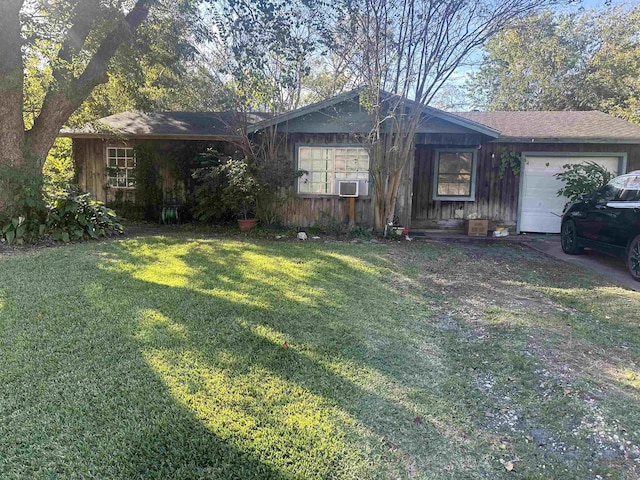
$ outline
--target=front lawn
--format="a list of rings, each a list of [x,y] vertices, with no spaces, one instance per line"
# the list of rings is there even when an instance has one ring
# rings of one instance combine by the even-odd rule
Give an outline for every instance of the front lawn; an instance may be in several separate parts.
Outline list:
[[[449,245],[427,242],[377,244],[253,241],[180,234],[76,245],[0,257],[0,478],[186,478],[289,479],[293,478],[556,479],[636,478],[640,477],[640,294],[616,288],[592,273],[541,256],[527,248],[509,245]]]

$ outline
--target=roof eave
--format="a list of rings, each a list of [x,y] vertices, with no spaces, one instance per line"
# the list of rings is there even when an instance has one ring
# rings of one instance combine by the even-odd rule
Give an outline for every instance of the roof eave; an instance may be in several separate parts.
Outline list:
[[[570,138],[548,137],[498,137],[491,141],[493,143],[548,143],[571,144],[585,143],[600,144],[640,144],[640,138],[626,138],[604,137],[576,137]]]
[[[205,135],[183,134],[139,134],[117,133],[88,133],[66,132],[61,132],[58,137],[67,138],[100,139],[109,140],[118,139],[135,140],[139,139],[148,140],[210,140],[215,141],[236,140],[241,138],[241,136],[235,135]]]

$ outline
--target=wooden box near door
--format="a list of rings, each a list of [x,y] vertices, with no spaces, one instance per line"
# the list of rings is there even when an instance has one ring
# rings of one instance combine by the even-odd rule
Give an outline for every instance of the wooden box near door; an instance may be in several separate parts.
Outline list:
[[[465,220],[465,232],[467,236],[488,236],[488,220]]]

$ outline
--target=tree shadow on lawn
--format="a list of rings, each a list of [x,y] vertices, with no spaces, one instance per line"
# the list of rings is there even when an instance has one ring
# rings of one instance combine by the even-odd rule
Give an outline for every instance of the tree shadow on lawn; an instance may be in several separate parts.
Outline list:
[[[474,339],[443,339],[442,325],[425,316],[439,311],[422,309],[416,317],[411,308],[394,303],[396,291],[380,279],[386,275],[399,276],[401,272],[388,269],[377,270],[364,259],[377,255],[348,249],[353,256],[340,254],[340,248],[296,247],[287,252],[264,245],[242,244],[242,252],[217,248],[215,258],[200,246],[180,258],[194,271],[203,275],[191,281],[189,287],[204,295],[205,302],[224,316],[225,312],[243,317],[239,326],[247,331],[241,334],[226,331],[249,350],[232,347],[233,354],[240,354],[233,375],[246,375],[249,364],[273,373],[287,382],[294,383],[339,406],[376,434],[388,436],[388,445],[404,449],[408,460],[406,470],[437,472],[440,467],[430,457],[439,453],[462,458],[453,470],[479,469],[477,456],[501,429],[486,428],[482,409],[493,408],[498,399],[481,397],[475,384],[482,370],[495,371],[481,366],[488,358],[506,372],[527,377],[518,396],[538,395],[536,366],[521,356],[530,348],[526,340],[530,328],[549,328],[563,322],[552,313],[547,317],[555,325],[545,325],[529,311],[521,323],[512,317],[503,326],[487,321],[493,312],[481,311],[477,318],[491,330],[489,337],[501,338],[500,328],[510,330],[502,341]],[[499,272],[506,265],[493,251],[488,262],[495,267],[492,285],[476,283],[477,291],[488,298],[495,296],[503,300],[513,293],[514,282],[527,286],[537,280],[531,274],[545,275],[548,265],[536,258],[524,257],[533,267],[531,271]],[[390,434],[398,424],[426,410],[425,419],[437,428],[425,436],[434,448],[415,447],[416,439],[406,433]],[[247,308],[246,298],[222,306],[208,296],[207,289],[214,289],[221,277],[234,293],[244,285],[248,294],[261,299]],[[551,398],[541,402],[540,410],[551,404],[563,405],[573,413],[568,418],[581,419],[586,413],[579,402],[566,403],[555,388]],[[465,442],[470,433],[479,436],[474,458],[461,448],[456,451],[447,442],[456,441]],[[299,359],[273,357],[267,354],[286,340],[293,346],[286,353],[297,352]],[[203,334],[203,325],[173,314],[171,319],[189,327],[191,335]],[[219,354],[219,346],[197,344],[196,351]],[[528,421],[529,429],[555,423],[553,415],[544,421]],[[293,298],[286,298],[292,282],[296,283],[301,293]],[[203,360],[208,366],[217,365],[216,355],[209,355]],[[376,300],[365,293],[372,288],[379,288]],[[565,279],[556,277],[556,285],[568,286]],[[380,393],[372,397],[366,381]],[[363,288],[361,298],[353,291],[354,286]],[[278,273],[277,283],[271,282],[270,273]],[[371,412],[384,412],[371,422]],[[299,271],[306,265],[311,265],[304,276]],[[518,309],[531,310],[531,305],[524,303]],[[266,257],[278,267],[262,263]],[[536,415],[539,407],[529,406]],[[561,406],[550,409],[562,413]],[[217,325],[210,333],[219,334]],[[349,375],[349,369],[356,370],[356,375]],[[553,306],[553,301],[547,301],[545,307]],[[173,364],[180,363],[180,359],[173,358]],[[439,434],[447,439],[434,439]],[[405,283],[416,285],[409,278]]]
[[[176,401],[233,448],[252,455],[286,475],[307,477],[320,475],[337,476],[383,476],[386,470],[402,475],[416,466],[413,456],[428,455],[437,440],[439,449],[456,438],[443,438],[441,418],[438,425],[430,424],[428,411],[422,424],[413,424],[415,402],[404,397],[408,387],[376,370],[375,366],[392,365],[400,369],[411,359],[414,379],[419,368],[434,370],[430,360],[418,358],[399,338],[379,339],[389,327],[378,325],[376,305],[362,311],[360,299],[351,306],[341,303],[349,299],[340,289],[348,283],[351,289],[379,285],[379,277],[345,264],[348,260],[331,257],[327,268],[315,264],[303,277],[294,271],[304,263],[317,261],[294,252],[283,255],[281,250],[259,254],[261,247],[240,246],[242,253],[233,248],[228,253],[219,241],[214,255],[180,251],[178,243],[167,258],[147,261],[113,248],[102,259],[100,273],[84,293],[87,302],[103,316],[117,308],[114,330],[133,342]],[[287,288],[278,289],[268,276],[279,273],[278,282],[294,282],[295,295],[286,295]],[[175,265],[180,264],[176,286],[174,280],[161,275],[163,265]],[[268,257],[281,266],[277,269],[262,265],[264,276],[256,275],[256,262]],[[349,315],[361,314],[357,324],[349,325]],[[248,430],[235,431],[236,425],[245,425]],[[434,395],[434,402],[444,411],[442,403]],[[159,241],[158,249],[167,248],[166,242]],[[286,339],[290,346],[286,349],[281,345]],[[238,257],[251,257],[238,263]],[[335,306],[345,307],[336,313]],[[355,278],[349,279],[349,268]]]
[[[105,262],[105,284],[123,284],[132,295],[119,298],[122,312],[138,311],[130,334],[136,338],[146,359],[175,397],[217,434],[239,442],[262,459],[282,464],[282,459],[269,460],[274,451],[301,450],[292,471],[299,472],[307,460],[314,465],[313,471],[336,475],[351,462],[364,469],[371,458],[363,460],[362,449],[379,458],[370,474],[383,475],[385,468],[400,475],[436,460],[438,451],[456,452],[459,432],[447,418],[455,413],[435,394],[443,368],[418,348],[424,331],[408,318],[397,314],[393,292],[385,290],[377,270],[360,259],[321,249],[273,249],[262,245],[242,244],[229,247],[219,242],[205,242],[184,250],[178,249],[161,261],[171,268],[162,275],[151,262],[137,262],[136,244],[129,244],[129,252],[116,252],[123,265]],[[268,447],[255,438],[264,436],[277,443]],[[432,399],[433,411],[417,412],[416,407],[423,408]],[[248,432],[233,430],[244,424],[253,425]],[[418,412],[425,418],[422,424],[412,423]],[[172,284],[172,272],[178,275],[178,285]],[[415,403],[416,390],[420,390],[420,404]],[[102,295],[92,295],[91,302],[98,302]],[[378,289],[372,304],[371,287]],[[227,390],[228,402],[219,392]],[[318,453],[328,458],[313,459]],[[156,247],[166,248],[162,240]]]
[[[39,368],[46,361],[34,343],[32,355],[44,378],[61,370],[86,372],[78,378],[95,377],[97,391],[113,397],[116,404],[92,403],[92,397],[83,397],[89,387],[61,376],[61,385],[78,394],[70,398],[64,414],[81,429],[83,421],[95,421],[85,410],[95,405],[105,429],[115,438],[107,449],[110,467],[118,462],[122,476],[177,477],[217,476],[224,478],[301,477],[361,477],[497,478],[508,474],[496,459],[506,455],[499,450],[500,436],[512,434],[487,426],[484,412],[498,401],[476,384],[483,372],[506,376],[533,372],[536,366],[512,351],[527,344],[461,336],[440,321],[439,293],[428,287],[416,294],[421,281],[379,261],[387,252],[383,247],[318,245],[275,247],[268,244],[158,238],[107,245],[95,271],[95,258],[81,262],[76,276],[64,285],[57,284],[55,270],[44,271],[38,280],[48,285],[48,299],[79,292],[78,303],[70,303],[66,323],[39,334],[36,320],[30,332],[45,342],[82,328],[80,345],[60,340],[58,362]],[[537,395],[535,374],[517,395]],[[526,337],[527,325],[511,332],[514,338]],[[527,447],[518,444],[508,454],[528,452]],[[403,285],[403,301],[398,303],[398,281]],[[411,422],[416,415],[424,417],[422,425]],[[99,438],[96,456],[105,450]],[[36,306],[28,306],[31,318],[35,317]],[[97,418],[91,432],[101,430]],[[47,302],[39,307],[47,317]]]
[[[245,479],[287,479],[292,477],[281,469],[268,464],[246,450],[234,446],[227,440],[215,434],[199,419],[194,417],[193,411],[185,406],[181,408],[174,404],[155,411],[149,406],[148,416],[157,415],[150,423],[141,426],[138,432],[131,432],[131,437],[127,439],[127,447],[113,458],[113,471],[107,473],[110,478],[140,478],[149,479],[182,478]],[[158,389],[167,388],[160,379],[156,379]],[[149,402],[156,402],[158,398],[152,398]]]

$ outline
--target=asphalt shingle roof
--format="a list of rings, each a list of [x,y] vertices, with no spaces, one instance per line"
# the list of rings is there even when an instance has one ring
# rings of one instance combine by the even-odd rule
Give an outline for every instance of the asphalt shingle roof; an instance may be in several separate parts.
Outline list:
[[[205,137],[219,137],[237,134],[237,130],[244,120],[244,115],[237,112],[228,111],[226,112],[151,112],[147,113],[135,112],[125,112],[102,118],[80,129],[64,129],[61,134],[71,136],[95,135],[107,133],[116,133],[127,136]],[[268,114],[260,113],[248,113],[246,118],[247,124],[252,124],[267,118]]]
[[[489,128],[500,133],[499,138],[493,141],[522,142],[540,141],[565,143],[572,142],[578,143],[601,142],[640,143],[640,126],[598,111],[496,111],[482,112],[474,111],[449,114],[449,121],[454,120],[456,116],[465,121],[470,121]],[[213,138],[220,139],[238,134],[238,129],[245,120],[243,114],[236,112],[125,112],[105,117],[80,129],[63,129],[62,135],[71,137],[96,136],[115,134],[132,137],[138,136],[176,138]],[[260,126],[272,116],[266,113],[254,112],[246,114],[246,122],[248,126],[256,124]]]
[[[456,112],[455,115],[482,124],[499,131],[501,135],[496,141],[504,140],[529,142],[533,140],[562,141],[575,140],[579,142],[613,141],[634,142],[640,143],[640,126],[598,111],[500,111],[474,112]]]

